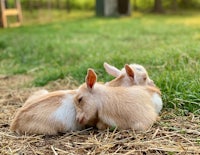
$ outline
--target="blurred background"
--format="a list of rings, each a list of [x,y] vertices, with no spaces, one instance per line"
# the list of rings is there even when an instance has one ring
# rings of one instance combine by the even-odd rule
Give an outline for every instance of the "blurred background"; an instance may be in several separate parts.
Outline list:
[[[170,14],[175,14],[188,12],[199,11],[200,9],[200,1],[198,0],[140,0],[20,0],[22,11],[23,9],[23,24],[28,24],[36,22],[42,23],[46,22],[53,21],[65,18],[67,14],[80,11],[86,16],[89,14],[105,16],[130,15],[135,12],[146,13]],[[16,0],[0,0],[5,2],[7,8],[14,7]],[[12,17],[9,17],[10,19],[12,21]],[[121,8],[121,13],[119,12]]]
[[[137,63],[143,65],[149,73],[150,77],[162,91],[165,105],[169,107],[178,107],[187,111],[200,112],[200,91],[199,87],[200,83],[200,7],[200,0],[96,0],[6,0],[1,0],[1,6],[4,4],[6,9],[15,7],[15,2],[20,2],[22,13],[17,14],[16,10],[10,10],[8,14],[19,15],[17,19],[21,19],[21,26],[13,28],[11,24],[16,21],[16,16],[7,16],[8,28],[0,28],[0,74],[4,77],[10,77],[19,75],[30,78],[29,86],[44,86],[53,81],[65,79],[69,77],[79,85],[84,82],[87,69],[92,68],[97,72],[98,80],[105,82],[114,78],[106,73],[103,67],[103,63],[107,62],[115,66],[120,69],[127,63]],[[3,13],[2,6],[1,13]]]

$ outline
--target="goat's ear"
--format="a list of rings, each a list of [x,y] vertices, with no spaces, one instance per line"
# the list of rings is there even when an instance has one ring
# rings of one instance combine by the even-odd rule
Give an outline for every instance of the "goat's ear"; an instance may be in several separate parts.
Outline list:
[[[128,76],[134,79],[134,70],[127,64],[126,63],[125,68],[126,72]]]
[[[92,90],[93,87],[96,82],[97,78],[97,76],[93,69],[91,69],[89,68],[87,72],[86,78],[85,79],[87,86],[88,89],[91,90]]]
[[[116,67],[109,64],[105,62],[104,61],[104,65],[103,63],[105,69],[107,73],[115,77],[118,77],[121,73],[121,71],[117,68]]]

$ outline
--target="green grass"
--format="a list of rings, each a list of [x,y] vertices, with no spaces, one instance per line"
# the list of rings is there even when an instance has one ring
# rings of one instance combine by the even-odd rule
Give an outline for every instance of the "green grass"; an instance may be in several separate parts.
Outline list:
[[[44,19],[36,25],[39,14],[33,14],[35,18],[31,20],[31,14],[25,14],[25,26],[16,28],[0,29],[0,74],[12,75],[13,74],[31,74],[34,78],[33,84],[37,86],[41,86],[46,84],[50,81],[67,76],[71,76],[81,84],[84,80],[85,75],[88,68],[94,68],[98,75],[99,81],[107,81],[113,78],[106,74],[102,65],[104,61],[116,66],[121,69],[125,63],[138,63],[144,65],[147,69],[151,77],[162,91],[165,107],[179,108],[184,115],[188,112],[200,113],[200,20],[200,13],[187,14],[183,15],[144,15],[137,13],[130,17],[116,18],[97,18],[91,13],[79,13],[75,12],[70,14],[63,12],[60,19],[58,14],[54,14],[55,20],[48,18],[45,25]]]

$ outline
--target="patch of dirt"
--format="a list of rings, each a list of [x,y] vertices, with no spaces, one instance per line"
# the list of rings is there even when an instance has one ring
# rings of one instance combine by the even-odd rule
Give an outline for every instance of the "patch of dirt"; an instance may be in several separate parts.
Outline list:
[[[189,113],[188,116],[180,116],[176,115],[173,109],[164,109],[161,115],[161,119],[153,125],[153,127],[147,131],[142,133],[135,133],[130,130],[99,131],[92,128],[81,131],[67,133],[61,136],[47,136],[41,135],[23,136],[19,136],[9,130],[10,123],[17,109],[22,106],[22,105],[29,95],[33,92],[40,89],[46,89],[50,91],[65,89],[73,89],[77,87],[77,83],[70,78],[68,78],[51,82],[46,86],[42,88],[31,87],[29,83],[33,80],[30,76],[14,76],[8,77],[4,76],[0,76],[0,150],[0,154],[56,154],[122,154],[194,154],[200,154],[200,116]]]

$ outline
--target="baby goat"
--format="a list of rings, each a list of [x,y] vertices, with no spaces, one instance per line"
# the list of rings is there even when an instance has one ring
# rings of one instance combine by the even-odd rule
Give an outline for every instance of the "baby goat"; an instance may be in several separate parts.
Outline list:
[[[33,95],[29,97],[23,106],[19,109],[14,118],[11,124],[11,130],[16,132],[19,134],[37,134],[54,135],[59,133],[63,133],[67,131],[79,130],[83,128],[83,126],[79,124],[76,120],[76,115],[73,98],[77,91],[73,90],[65,90],[61,91],[49,92],[45,90],[40,90]]]
[[[106,69],[107,73],[115,77],[117,77],[116,78],[105,84],[108,86],[116,87],[118,86],[129,87],[135,85],[147,85],[156,87],[153,81],[153,80],[150,79],[146,70],[142,65],[136,64],[132,64],[130,65],[126,64],[124,68],[121,71],[115,67],[108,64],[109,63],[104,63],[104,68]],[[154,94],[153,96],[154,100],[153,103],[155,107],[157,113],[161,113],[160,112],[163,106],[163,103],[161,98],[161,94]]]
[[[157,88],[148,86],[121,87],[114,87],[106,86],[100,83],[96,83],[97,77],[95,73],[92,69],[88,69],[88,72],[86,78],[86,83],[82,84],[77,91],[77,93],[74,98],[76,111],[77,113],[76,117],[78,122],[83,125],[89,124],[93,121],[98,118],[97,128],[101,129],[105,129],[108,125],[110,127],[114,126],[123,129],[128,129],[130,128],[134,130],[147,130],[156,120],[157,114],[153,105],[153,94],[160,94],[160,92]]]

